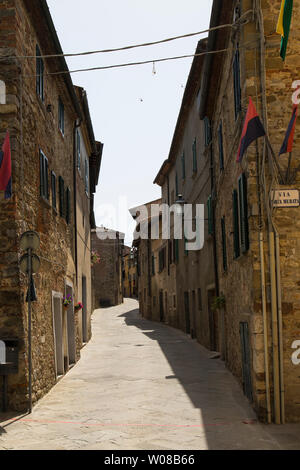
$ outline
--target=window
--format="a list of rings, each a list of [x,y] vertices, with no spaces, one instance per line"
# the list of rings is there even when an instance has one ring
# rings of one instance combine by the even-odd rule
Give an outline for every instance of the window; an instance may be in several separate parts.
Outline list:
[[[208,234],[211,235],[213,234],[213,219],[212,202],[212,196],[210,195],[207,201],[207,209],[208,217],[207,215],[208,221]]]
[[[219,155],[219,159],[220,171],[224,170],[224,160],[223,141],[223,132],[222,123],[221,121],[218,130],[218,137]]]
[[[169,264],[170,266],[173,262],[173,240],[169,240],[168,243],[168,248],[169,260]]]
[[[238,201],[238,194],[236,189],[235,191],[234,189],[232,199],[233,197],[233,226],[234,246],[234,257],[235,259],[239,257],[240,255],[240,250],[239,229],[239,222]]]
[[[40,195],[47,200],[49,200],[49,193],[48,174],[48,160],[42,151],[40,149]]]
[[[237,49],[235,53],[233,65],[234,90],[234,94],[235,114],[235,118],[236,120],[241,110],[241,94],[240,73],[240,62],[238,46],[239,47],[237,44]]]
[[[204,122],[205,140],[205,145],[208,146],[211,142],[212,139],[211,134],[211,126],[210,121],[208,117],[206,117],[204,118]]]
[[[52,207],[56,210],[57,203],[56,202],[56,176],[54,172],[52,170],[51,172],[51,182],[52,200]]]
[[[59,178],[59,212],[61,217],[65,216],[64,215],[64,208],[65,210],[64,203],[65,196],[64,193],[64,181],[62,177],[60,175]]]
[[[70,222],[71,207],[70,194],[70,190],[68,187],[66,190],[66,199],[65,204],[66,202],[65,215],[67,224],[71,223]]]
[[[238,191],[239,213],[239,218],[240,238],[241,248],[242,254],[249,250],[249,236],[248,217],[247,194],[247,182],[246,177],[243,172],[239,178],[238,183]]]
[[[181,157],[182,169],[182,179],[185,179],[186,175],[185,166],[185,154],[183,153]]]
[[[173,259],[175,263],[178,263],[179,259],[179,241],[178,239],[174,239],[173,242]]]
[[[202,310],[202,297],[201,288],[198,288],[198,308],[201,312]]]
[[[60,98],[59,99],[58,108],[58,112],[59,128],[63,135],[64,135],[65,127],[64,108],[64,105]]]
[[[152,255],[152,274],[154,277],[155,273],[155,257],[156,256]]]
[[[77,162],[77,167],[80,171],[81,163],[81,140],[80,133],[78,129],[76,129],[76,144]]]
[[[193,165],[193,173],[196,173],[197,171],[197,158],[196,143],[196,139],[195,139],[192,146]]]
[[[159,272],[162,272],[164,270],[166,263],[166,249],[164,248],[160,250],[159,255]]]
[[[44,64],[43,59],[39,56],[41,56],[41,52],[38,45],[36,45],[36,92],[43,102],[44,100]]]
[[[226,271],[227,271],[227,256],[226,237],[226,231],[225,222],[225,218],[224,216],[221,220],[221,224],[222,240],[222,248],[223,266],[223,270]]]
[[[89,193],[89,166],[87,158],[85,160],[85,189],[87,196]]]

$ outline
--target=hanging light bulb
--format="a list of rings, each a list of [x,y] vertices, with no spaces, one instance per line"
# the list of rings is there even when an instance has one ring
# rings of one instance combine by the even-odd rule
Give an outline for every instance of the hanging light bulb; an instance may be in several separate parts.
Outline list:
[[[153,67],[152,74],[155,75],[156,74],[155,63],[154,61],[153,63]]]

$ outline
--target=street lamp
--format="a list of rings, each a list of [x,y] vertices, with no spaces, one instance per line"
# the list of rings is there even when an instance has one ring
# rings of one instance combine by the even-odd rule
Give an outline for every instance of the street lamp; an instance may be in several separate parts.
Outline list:
[[[184,206],[186,203],[184,199],[182,194],[179,194],[178,197],[177,201],[175,203],[176,206],[175,209],[176,214],[179,216],[183,215],[184,211]]]

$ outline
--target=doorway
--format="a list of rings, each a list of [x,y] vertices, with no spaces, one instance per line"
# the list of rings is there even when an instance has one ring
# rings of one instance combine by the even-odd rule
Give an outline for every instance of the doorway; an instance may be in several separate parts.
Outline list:
[[[52,298],[53,321],[54,337],[55,366],[56,376],[64,375],[64,354],[63,333],[62,310],[62,296],[54,294]]]
[[[186,333],[189,334],[191,333],[190,320],[190,315],[189,296],[189,292],[185,291],[187,292],[184,292],[184,303],[185,319],[185,323]]]
[[[160,290],[159,295],[159,300],[160,316],[160,322],[163,322],[164,320],[164,305],[163,292],[164,291]]]
[[[75,333],[75,328],[74,307],[74,303],[72,299],[72,301],[67,308],[66,316],[67,314],[67,330],[68,352],[68,359],[69,365],[75,364],[76,360],[76,356]],[[67,296],[71,296],[73,300],[73,289],[71,286],[67,285],[66,288],[66,294]]]

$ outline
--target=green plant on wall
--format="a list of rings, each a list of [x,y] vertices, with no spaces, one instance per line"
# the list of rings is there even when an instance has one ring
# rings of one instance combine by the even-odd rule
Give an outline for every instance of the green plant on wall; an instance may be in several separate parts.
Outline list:
[[[211,306],[211,310],[215,312],[215,311],[220,310],[225,307],[225,299],[224,295],[220,295],[222,296],[216,297],[214,298]]]

